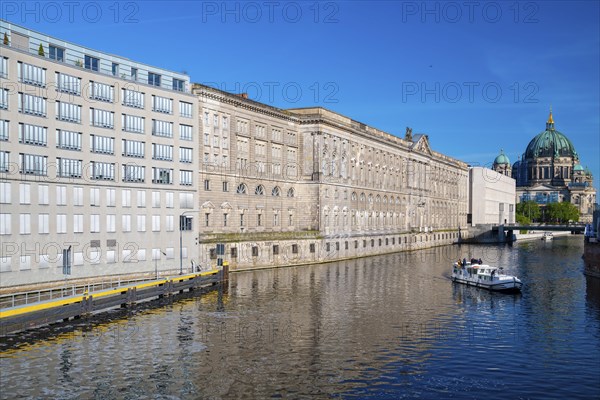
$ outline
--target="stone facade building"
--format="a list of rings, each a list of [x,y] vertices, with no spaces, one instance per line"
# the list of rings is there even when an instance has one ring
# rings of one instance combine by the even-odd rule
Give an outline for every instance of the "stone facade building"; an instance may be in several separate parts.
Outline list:
[[[468,172],[466,164],[431,150],[427,135],[413,135],[410,129],[402,139],[322,108],[291,109],[283,110],[255,102],[244,97],[196,84],[192,90],[200,99],[203,132],[200,199],[201,225],[199,239],[202,264],[214,264],[218,258],[226,259],[234,269],[316,262],[419,248],[452,243],[458,239],[459,228],[466,228]],[[224,243],[224,255],[217,254],[217,243]]]
[[[229,261],[233,269],[308,263],[401,251],[454,243],[466,224],[468,200],[468,165],[432,150],[427,135],[407,133],[402,139],[323,108],[280,110],[238,95],[190,83],[190,77],[70,43],[1,20],[0,37],[8,37],[0,47],[0,290],[27,285],[77,279],[82,281],[116,275],[146,275],[187,272],[197,264],[214,266],[220,260]]]
[[[511,170],[508,166],[508,158],[500,159],[504,154],[499,155],[494,163],[494,170],[503,173],[510,171],[517,184],[517,202],[532,200],[537,202],[543,209],[547,203],[569,201],[579,209],[581,222],[591,223],[596,196],[596,191],[593,186],[593,177],[590,170],[582,168],[578,154],[569,138],[555,128],[552,112],[551,111],[546,124],[546,129],[534,137],[529,143],[522,157],[513,165]]]
[[[0,287],[59,280],[179,269],[180,255],[186,266],[199,257],[190,221],[183,226],[181,252],[179,237],[179,218],[182,213],[196,208],[199,163],[198,122],[198,98],[191,94],[188,76],[83,47],[0,20],[0,37],[8,39],[0,48]],[[63,270],[64,250],[69,261],[70,271]]]

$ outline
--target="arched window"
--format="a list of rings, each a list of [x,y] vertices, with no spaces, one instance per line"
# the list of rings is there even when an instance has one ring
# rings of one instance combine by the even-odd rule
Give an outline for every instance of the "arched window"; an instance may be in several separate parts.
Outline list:
[[[279,197],[281,193],[280,187],[276,186],[272,189],[272,196],[277,197]]]
[[[292,188],[290,188],[287,193],[287,197],[291,197],[291,198],[295,197],[295,190]]]
[[[360,202],[365,202],[366,200],[365,194],[363,193],[361,193],[360,198]]]
[[[264,186],[262,185],[258,185],[255,190],[255,195],[264,195],[265,191]]]
[[[237,188],[236,194],[247,194],[247,188],[245,184],[244,183],[240,183]]]
[[[353,192],[351,196],[351,200],[354,201],[358,200],[357,199],[357,195],[356,192]]]

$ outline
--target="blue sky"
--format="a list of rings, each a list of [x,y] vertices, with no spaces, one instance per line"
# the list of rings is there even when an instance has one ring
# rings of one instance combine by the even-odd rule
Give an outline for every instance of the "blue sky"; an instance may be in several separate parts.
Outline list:
[[[582,165],[591,168],[598,188],[600,174],[600,1],[515,1],[442,2],[402,1],[292,2],[278,1],[232,2],[213,1],[33,2],[3,1],[1,6],[2,18],[63,39],[190,75],[193,82],[205,83],[235,92],[246,90],[253,99],[282,108],[322,106],[401,137],[408,125],[417,133],[427,133],[433,149],[473,164],[489,166],[502,147],[513,163],[534,136],[543,130],[551,105],[557,129],[570,138],[579,154]]]

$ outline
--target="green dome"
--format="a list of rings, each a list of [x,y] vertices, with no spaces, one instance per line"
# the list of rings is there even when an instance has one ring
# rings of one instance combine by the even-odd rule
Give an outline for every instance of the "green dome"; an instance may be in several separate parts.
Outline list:
[[[528,145],[524,157],[527,159],[531,159],[539,157],[573,157],[577,158],[577,153],[571,141],[562,133],[554,129],[552,125],[532,139]]]
[[[582,164],[578,164],[574,166],[573,171],[584,171],[584,168],[580,165]]]
[[[506,164],[510,165],[510,161],[508,157],[503,153],[503,150],[501,150],[501,153],[495,158],[494,163],[495,165]]]

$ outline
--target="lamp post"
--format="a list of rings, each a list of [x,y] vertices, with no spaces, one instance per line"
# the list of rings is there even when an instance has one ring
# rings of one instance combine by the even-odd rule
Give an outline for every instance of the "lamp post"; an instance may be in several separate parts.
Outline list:
[[[156,257],[155,260],[155,277],[158,281],[158,272],[157,263],[158,257]],[[167,254],[163,252],[160,250],[159,249],[160,253],[162,253],[165,257]]]

